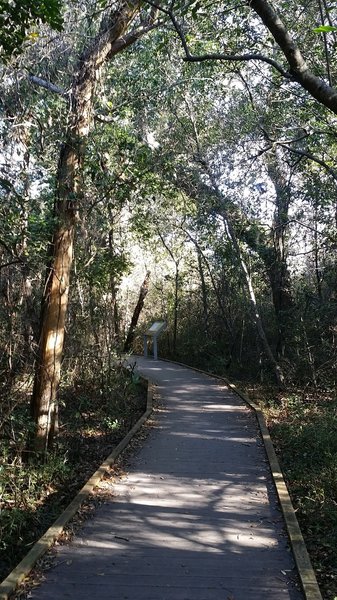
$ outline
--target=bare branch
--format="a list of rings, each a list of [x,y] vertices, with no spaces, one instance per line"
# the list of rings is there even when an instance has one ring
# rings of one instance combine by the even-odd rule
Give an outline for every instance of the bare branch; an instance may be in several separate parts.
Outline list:
[[[270,150],[271,150],[273,146],[271,145],[266,146],[268,147],[263,148],[257,152],[254,156],[251,157],[252,162],[254,162],[261,156],[266,153]]]
[[[323,236],[329,241],[333,243],[337,242],[336,241],[336,238],[325,231],[318,231],[313,227],[306,224],[297,219],[290,219],[290,220],[283,224],[284,227],[289,225],[293,223],[295,223],[304,228],[316,234],[318,234],[323,237]],[[274,231],[280,227],[279,225],[278,227],[272,228],[271,231]]]
[[[21,264],[22,266],[22,261],[20,260],[15,260],[2,264],[0,264],[0,270],[7,267],[18,264]]]
[[[285,25],[267,0],[246,0],[248,6],[254,10],[259,16],[264,24],[273,36],[288,62],[291,74],[295,80],[317,100],[322,104],[337,114],[337,90],[326,84],[323,80],[316,76],[310,71],[300,50],[288,31]]]
[[[214,61],[240,62],[256,60],[266,63],[270,65],[276,70],[284,77],[288,79],[292,79],[293,78],[291,74],[283,69],[281,65],[272,59],[263,55],[256,53],[250,53],[241,55],[231,54],[218,54],[216,53],[206,54],[198,56],[194,56],[189,53],[189,54],[184,57],[184,60],[188,62],[202,62],[210,60]]]
[[[29,79],[33,84],[48,90],[52,92],[62,96],[67,99],[68,94],[64,89],[54,84],[39,77],[29,74]]]
[[[323,160],[317,157],[309,152],[297,149],[290,147],[287,143],[281,142],[276,142],[276,146],[277,145],[286,149],[292,153],[297,155],[301,157],[305,157],[315,162],[321,166],[331,175],[333,179],[337,182],[337,172],[331,167]]]

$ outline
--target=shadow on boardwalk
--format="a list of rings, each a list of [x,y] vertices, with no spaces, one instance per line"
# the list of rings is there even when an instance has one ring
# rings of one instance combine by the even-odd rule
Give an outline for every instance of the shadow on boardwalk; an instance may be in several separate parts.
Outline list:
[[[292,558],[254,417],[241,400],[214,380],[187,369],[159,361],[155,363],[144,359],[136,359],[141,373],[156,381],[164,406],[157,414],[157,424],[141,450],[132,458],[128,475],[112,485],[112,499],[97,510],[93,519],[88,521],[72,543],[57,550],[55,565],[46,575],[46,580],[30,597],[37,600],[86,599],[96,596],[101,599],[170,600],[299,600],[303,597],[292,581],[296,578]]]

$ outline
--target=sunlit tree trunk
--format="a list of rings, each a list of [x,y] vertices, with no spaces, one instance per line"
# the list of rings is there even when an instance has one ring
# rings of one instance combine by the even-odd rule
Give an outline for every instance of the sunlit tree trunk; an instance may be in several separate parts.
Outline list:
[[[45,451],[51,446],[57,427],[57,391],[60,380],[65,327],[68,306],[70,277],[73,255],[75,225],[82,198],[81,179],[85,147],[91,124],[93,99],[100,68],[111,58],[137,38],[128,34],[122,38],[129,24],[139,9],[139,2],[132,0],[117,3],[117,5],[103,22],[99,33],[93,43],[82,55],[79,60],[77,74],[74,79],[70,96],[69,117],[69,125],[60,156],[57,177],[57,195],[55,205],[55,227],[50,252],[50,260],[47,270],[42,302],[40,336],[33,393],[31,403],[31,410],[36,426],[35,436],[32,445],[34,450],[40,453]]]

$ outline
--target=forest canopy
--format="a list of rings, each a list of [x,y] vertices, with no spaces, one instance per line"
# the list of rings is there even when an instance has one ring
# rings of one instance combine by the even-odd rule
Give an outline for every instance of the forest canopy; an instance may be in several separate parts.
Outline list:
[[[336,246],[337,242],[336,83],[337,5],[329,0],[261,0],[229,1],[173,0],[169,1],[99,0],[0,1],[1,90],[0,219],[0,381],[5,429],[19,406],[27,409],[29,425],[14,445],[22,461],[44,462],[58,435],[60,400],[65,389],[75,390],[84,373],[97,387],[97,395],[107,393],[115,365],[125,350],[142,351],[142,333],[153,319],[163,319],[169,324],[161,340],[161,354],[253,385],[272,385],[278,405],[290,412],[287,389],[301,396],[322,394],[334,399],[336,381],[337,291]]]

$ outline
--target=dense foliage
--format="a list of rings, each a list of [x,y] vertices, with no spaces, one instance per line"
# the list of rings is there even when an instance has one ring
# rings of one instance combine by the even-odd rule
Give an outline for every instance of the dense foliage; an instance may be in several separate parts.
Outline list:
[[[335,593],[331,550],[323,561],[324,536],[309,525],[314,509],[331,516],[332,495],[318,490],[316,457],[322,457],[322,450],[310,450],[313,429],[322,425],[321,443],[335,457],[331,435],[335,411],[337,326],[336,83],[336,3],[323,0],[226,3],[177,2],[111,3],[85,0],[81,2],[1,3],[0,27],[3,56],[1,92],[0,257],[0,428],[8,443],[3,459],[1,500],[8,506],[14,471],[27,468],[27,456],[36,458],[50,475],[64,459],[48,467],[48,452],[57,433],[59,398],[71,398],[83,422],[95,411],[104,428],[114,427],[119,418],[109,406],[107,421],[83,393],[76,394],[85,364],[93,396],[105,398],[132,319],[140,290],[148,271],[150,284],[138,325],[139,335],[150,320],[163,317],[169,324],[159,346],[163,355],[253,384],[278,385],[273,390],[275,433],[311,549],[318,540],[322,551],[315,554],[327,593]],[[49,359],[42,341],[51,339],[53,306],[63,311],[64,324],[53,340],[54,361]],[[306,458],[301,474],[288,456],[302,455],[295,429],[301,421]],[[55,377],[52,392],[38,389],[45,369]],[[42,402],[53,412],[53,423],[41,424]],[[274,10],[279,12],[282,27],[275,34]],[[142,351],[142,336],[134,340],[134,350]],[[336,460],[328,469],[334,481]],[[54,273],[67,262],[67,270]],[[301,483],[312,475],[307,488]],[[295,57],[289,50],[290,37]]]
[[[48,23],[54,29],[60,31],[63,23],[62,10],[62,0],[39,0],[32,2],[29,0],[1,0],[0,5],[0,56],[4,59],[16,54],[20,52],[23,42],[26,40],[37,38],[40,34],[38,28],[42,24]],[[35,29],[30,29],[35,25]]]

